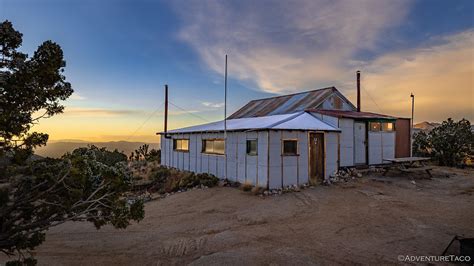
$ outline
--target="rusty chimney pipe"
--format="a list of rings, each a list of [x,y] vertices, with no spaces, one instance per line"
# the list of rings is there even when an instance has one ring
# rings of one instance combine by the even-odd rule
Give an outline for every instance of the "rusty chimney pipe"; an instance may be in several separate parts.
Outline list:
[[[166,83],[165,88],[165,104],[164,121],[164,134],[165,138],[169,138],[168,134],[167,136],[167,132],[168,114],[168,86]]]
[[[360,72],[359,69],[356,73],[357,79],[357,112],[360,112],[361,110],[361,104],[360,87]]]

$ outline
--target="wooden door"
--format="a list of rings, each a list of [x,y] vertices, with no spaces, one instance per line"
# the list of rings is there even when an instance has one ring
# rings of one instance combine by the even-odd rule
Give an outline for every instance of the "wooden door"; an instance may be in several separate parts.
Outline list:
[[[310,133],[309,139],[310,147],[310,157],[309,161],[310,175],[310,184],[320,184],[324,179],[325,163],[324,144],[324,133]]]

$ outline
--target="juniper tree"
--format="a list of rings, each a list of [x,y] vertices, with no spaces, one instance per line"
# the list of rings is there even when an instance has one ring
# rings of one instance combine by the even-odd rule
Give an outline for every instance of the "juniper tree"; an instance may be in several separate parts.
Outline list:
[[[47,144],[48,134],[30,131],[32,126],[40,120],[63,112],[64,107],[60,102],[67,99],[73,92],[71,85],[63,74],[65,63],[61,46],[51,41],[46,41],[40,45],[31,57],[19,51],[22,41],[22,34],[14,29],[11,22],[5,21],[0,24],[0,251],[8,255],[18,256],[19,263],[35,263],[34,259],[26,254],[44,241],[46,229],[70,221],[90,221],[98,228],[106,224],[110,224],[117,228],[124,228],[133,220],[140,220],[144,216],[143,203],[139,201],[127,200],[125,193],[130,187],[130,176],[125,163],[127,157],[117,151],[111,152],[93,147],[78,149],[58,159],[29,160],[35,147]]]

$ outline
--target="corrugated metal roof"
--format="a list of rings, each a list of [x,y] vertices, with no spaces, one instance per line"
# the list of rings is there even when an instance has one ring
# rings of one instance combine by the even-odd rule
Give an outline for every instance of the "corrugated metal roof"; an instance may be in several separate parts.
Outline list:
[[[291,130],[310,130],[333,131],[340,131],[339,129],[330,125],[306,112],[299,112],[297,113],[278,115],[255,117],[250,118],[230,119],[227,120],[227,131],[234,131],[257,130],[268,129]],[[176,133],[207,132],[220,132],[224,131],[224,121],[218,121],[216,122],[200,125],[178,129],[167,131],[171,134]],[[161,132],[162,135],[165,132]]]
[[[286,114],[303,111],[307,109],[316,108],[329,96],[333,93],[336,92],[345,99],[343,95],[339,93],[335,87],[330,87],[321,89],[304,92],[261,99],[251,101],[230,116],[229,119],[264,116],[282,114]]]
[[[317,113],[330,116],[347,118],[360,119],[397,119],[396,117],[380,114],[368,112],[345,111],[339,110],[331,110],[311,109],[307,109],[306,111]]]

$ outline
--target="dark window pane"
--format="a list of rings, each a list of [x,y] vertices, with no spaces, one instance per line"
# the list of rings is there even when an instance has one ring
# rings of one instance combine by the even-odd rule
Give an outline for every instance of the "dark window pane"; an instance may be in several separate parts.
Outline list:
[[[247,140],[247,154],[250,155],[257,155],[257,140]]]
[[[283,140],[283,155],[296,155],[297,153],[297,140]]]
[[[381,123],[379,122],[370,122],[370,131],[380,131],[381,129]]]

